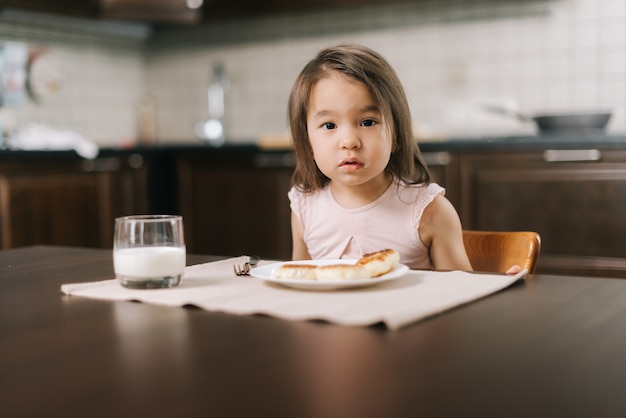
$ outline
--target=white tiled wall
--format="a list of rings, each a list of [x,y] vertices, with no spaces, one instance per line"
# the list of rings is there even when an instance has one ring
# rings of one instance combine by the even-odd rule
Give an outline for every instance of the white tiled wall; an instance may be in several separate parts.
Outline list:
[[[103,145],[117,145],[135,138],[137,130],[137,106],[145,88],[145,65],[143,36],[134,32],[145,28],[125,25],[99,25],[93,22],[70,19],[44,17],[40,15],[16,13],[17,17],[3,13],[0,17],[0,43],[11,41],[26,42],[31,51],[44,50],[56,62],[62,85],[57,95],[41,100],[27,99],[22,104],[0,107],[0,120],[5,130],[14,131],[30,123],[44,124],[59,129],[74,130]]]
[[[487,113],[475,104],[480,99],[512,104],[529,112],[559,112],[583,109],[611,109],[614,114],[609,126],[610,133],[626,133],[626,0],[455,0],[444,2],[425,0],[406,4],[344,12],[314,13],[304,16],[285,16],[215,24],[208,28],[182,32],[161,33],[145,45],[140,42],[104,42],[100,39],[54,39],[48,43],[62,58],[66,67],[66,81],[63,92],[49,104],[37,105],[29,103],[13,111],[18,124],[30,120],[75,127],[102,144],[116,144],[136,136],[137,103],[146,91],[155,97],[157,108],[157,134],[159,142],[194,141],[193,126],[207,116],[206,90],[213,65],[219,62],[225,65],[230,82],[227,98],[225,123],[229,140],[233,142],[250,142],[265,134],[286,134],[286,102],[293,81],[304,64],[321,48],[343,42],[363,43],[381,52],[395,67],[407,91],[416,126],[422,134],[458,137],[505,134],[533,134],[534,127],[505,117]],[[31,37],[30,42],[41,42],[41,37]]]

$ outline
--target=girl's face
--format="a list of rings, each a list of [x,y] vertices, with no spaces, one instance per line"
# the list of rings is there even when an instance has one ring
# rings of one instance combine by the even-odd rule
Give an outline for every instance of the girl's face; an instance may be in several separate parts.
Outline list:
[[[353,186],[387,184],[384,171],[390,159],[393,145],[380,109],[364,84],[338,73],[334,73],[320,80],[312,89],[307,114],[307,130],[316,163],[319,169],[334,182],[347,186]]]

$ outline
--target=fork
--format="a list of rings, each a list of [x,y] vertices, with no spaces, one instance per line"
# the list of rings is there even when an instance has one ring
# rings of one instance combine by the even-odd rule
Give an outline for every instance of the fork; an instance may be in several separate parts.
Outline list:
[[[245,276],[249,275],[250,272],[253,266],[254,266],[259,262],[260,258],[259,256],[253,255],[254,256],[250,256],[250,260],[241,265],[234,264],[233,266],[234,272],[237,276]]]

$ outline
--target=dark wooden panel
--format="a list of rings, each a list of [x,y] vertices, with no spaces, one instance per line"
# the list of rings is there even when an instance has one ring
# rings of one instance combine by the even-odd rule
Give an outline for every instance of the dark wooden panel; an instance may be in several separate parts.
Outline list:
[[[553,273],[558,263],[549,264],[549,260],[567,260],[561,256],[582,257],[562,271],[570,273],[574,271],[589,272],[605,264],[600,258],[613,258],[624,261],[626,242],[626,217],[623,212],[626,205],[626,160],[620,162],[621,153],[606,154],[598,161],[584,161],[545,162],[542,152],[534,153],[506,153],[463,156],[461,165],[462,201],[461,215],[464,227],[474,229],[497,230],[530,230],[539,232],[542,238],[542,254],[546,259],[546,268]],[[610,270],[611,275],[626,276],[626,272]],[[537,270],[542,271],[541,255]]]
[[[217,1],[206,1],[203,9],[204,19],[208,21],[212,21],[224,18],[243,17],[277,14],[319,11],[337,10],[370,6],[407,2],[407,0],[300,0],[296,1],[290,0],[267,0],[263,1],[255,0],[221,0]]]
[[[95,17],[98,9],[97,0],[0,0],[0,6],[5,7],[17,8],[39,12],[47,12],[59,14],[86,17]]]
[[[132,154],[89,160],[74,158],[57,158],[53,156],[40,160],[25,159],[14,161],[3,161],[0,165],[0,247],[7,248],[40,244],[69,245],[110,248],[112,244],[114,218],[135,213],[148,213],[147,192],[147,171],[141,156]]]
[[[82,173],[55,173],[24,175],[17,174],[1,175],[0,180],[2,215],[2,248],[9,248],[37,244],[71,245],[97,247],[110,246],[112,242],[111,213],[111,187],[109,175],[101,173]]]
[[[456,155],[446,151],[440,152],[428,152],[422,153],[425,161],[428,166],[432,176],[431,180],[445,188],[446,188],[446,196],[458,211],[460,207],[459,176],[459,171],[458,158]]]
[[[477,167],[474,176],[475,186],[473,215],[470,219],[472,228],[493,230],[524,229],[539,231],[544,238],[543,251],[551,253],[604,256],[622,256],[626,243],[626,217],[623,212],[626,202],[626,163],[621,165],[613,164],[572,164],[548,166],[506,167],[499,168]]]
[[[186,239],[188,251],[197,253],[228,254],[236,255],[247,254],[258,254],[265,258],[290,259],[291,253],[290,211],[287,195],[292,169],[287,167],[221,166],[214,166],[188,158],[179,160],[179,175],[180,211],[184,218]]]
[[[135,214],[149,214],[148,166],[141,155],[137,153],[126,156],[120,158],[121,161],[120,166],[113,175],[114,180],[112,186],[112,205],[113,217],[125,216]]]
[[[26,0],[0,0],[0,7],[7,7],[37,12],[53,13],[63,15],[111,20],[125,20],[172,24],[181,24],[185,25],[201,23],[202,20],[211,22],[227,18],[245,18],[293,13],[349,9],[406,2],[409,0],[266,0],[205,0],[203,5],[198,9],[188,9],[185,0]]]

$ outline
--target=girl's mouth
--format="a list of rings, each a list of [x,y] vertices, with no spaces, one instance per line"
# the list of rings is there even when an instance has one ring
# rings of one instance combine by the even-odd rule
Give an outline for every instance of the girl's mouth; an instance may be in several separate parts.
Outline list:
[[[363,169],[368,168],[369,164],[367,162],[363,162],[355,158],[345,158],[347,159],[342,159],[339,163],[339,167],[344,169],[347,171],[356,171],[360,169]]]

